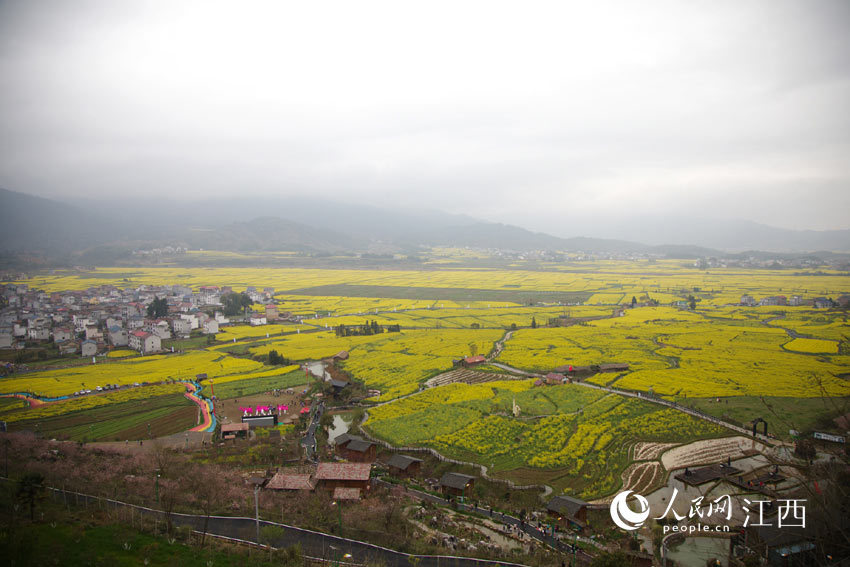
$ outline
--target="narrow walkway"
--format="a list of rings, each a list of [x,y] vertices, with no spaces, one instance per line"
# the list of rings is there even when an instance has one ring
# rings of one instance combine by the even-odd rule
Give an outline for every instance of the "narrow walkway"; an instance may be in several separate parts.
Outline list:
[[[634,392],[626,391],[582,381],[573,381],[572,384],[584,387],[605,391],[610,393],[642,400],[648,402],[665,406],[687,414],[700,419],[711,422],[734,431],[748,436],[752,436],[752,431],[724,421],[715,417],[673,402],[638,392]],[[494,366],[515,374],[530,377],[543,377],[543,374],[530,372],[508,366],[502,363],[493,363]],[[756,438],[765,443],[771,443],[772,440],[758,433]]]
[[[537,522],[526,522],[521,519],[496,511],[491,508],[485,508],[449,500],[435,495],[408,488],[406,494],[421,501],[427,501],[439,505],[451,507],[459,511],[479,514],[490,520],[513,527],[535,541],[545,544],[558,551],[565,553],[573,553],[572,544],[563,543],[560,539],[547,534],[543,523]],[[589,562],[592,556],[577,548],[576,554]],[[578,537],[580,541],[600,547],[594,540]],[[395,485],[379,480],[377,482],[389,487],[394,487]],[[571,534],[569,538],[573,539],[575,536]]]
[[[300,545],[304,555],[330,561],[347,554],[351,555],[350,563],[358,564],[372,562],[393,567],[409,567],[414,564],[420,567],[528,567],[507,561],[482,559],[470,557],[423,555],[412,555],[362,541],[345,538],[265,520],[245,517],[209,516],[173,513],[169,514],[163,511],[100,497],[52,488],[47,488],[53,498],[66,504],[115,510],[124,509],[132,522],[138,522],[143,517],[165,523],[170,521],[176,526],[189,526],[195,531],[245,542],[257,543],[257,535],[264,526],[275,526],[281,528],[283,533],[269,543],[277,549]]]

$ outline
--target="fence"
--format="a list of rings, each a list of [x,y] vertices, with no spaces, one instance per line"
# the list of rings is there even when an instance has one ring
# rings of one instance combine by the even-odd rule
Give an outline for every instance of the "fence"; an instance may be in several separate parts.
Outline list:
[[[306,558],[319,561],[335,561],[347,554],[351,556],[350,565],[373,561],[395,567],[408,567],[414,563],[422,567],[529,567],[525,565],[505,561],[446,555],[415,555],[397,551],[363,541],[350,539],[256,518],[188,514],[159,510],[103,497],[52,487],[46,487],[52,497],[70,507],[72,498],[75,506],[95,507],[107,511],[120,511],[117,519],[135,525],[137,521],[142,524],[145,518],[153,519],[155,526],[162,521],[163,525],[188,526],[192,531],[215,537],[233,540],[245,545],[263,546],[256,540],[262,526],[275,526],[283,530],[283,535],[268,543],[276,549],[300,545]],[[10,479],[0,477],[4,482],[11,482]]]

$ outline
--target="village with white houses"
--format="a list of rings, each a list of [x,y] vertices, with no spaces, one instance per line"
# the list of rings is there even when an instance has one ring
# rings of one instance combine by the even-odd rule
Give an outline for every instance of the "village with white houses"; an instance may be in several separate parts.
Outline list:
[[[129,348],[146,355],[163,351],[162,341],[175,338],[187,338],[195,329],[206,335],[215,335],[221,326],[232,322],[222,311],[222,297],[233,292],[230,287],[202,286],[196,291],[181,285],[163,286],[142,285],[132,289],[123,289],[110,285],[103,285],[80,291],[46,292],[32,289],[26,284],[0,284],[0,349],[24,349],[27,343],[54,343],[60,355],[96,356],[112,348]],[[266,304],[263,311],[252,311],[238,319],[252,325],[263,325],[270,322],[299,319],[288,313],[280,313],[272,298],[275,289],[248,287],[245,293],[254,303]],[[161,302],[161,310],[152,309],[156,301]]]
[[[179,285],[141,285],[135,288],[121,289],[113,285],[103,285],[76,291],[46,292],[31,288],[25,283],[0,284],[0,349],[24,349],[28,343],[54,343],[60,355],[96,356],[112,348],[125,347],[146,355],[161,352],[163,340],[187,338],[195,329],[206,335],[216,335],[220,326],[230,324],[232,316],[226,316],[223,309],[222,297],[234,293],[232,287],[205,285],[196,289]],[[263,305],[264,309],[237,316],[240,322],[256,326],[279,321],[300,322],[301,317],[280,310],[274,299],[275,288],[257,288],[248,286],[244,293],[255,303]],[[742,295],[740,306],[796,306],[823,309],[848,306],[850,296],[843,295],[834,300],[826,297],[772,296],[758,299],[750,295]],[[680,299],[673,306],[686,308],[689,303]],[[152,308],[156,300],[163,302],[158,312]]]

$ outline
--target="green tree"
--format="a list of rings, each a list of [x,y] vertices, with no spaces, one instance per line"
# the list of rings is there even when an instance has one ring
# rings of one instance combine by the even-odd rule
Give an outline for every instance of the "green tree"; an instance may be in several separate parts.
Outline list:
[[[469,348],[470,356],[471,356],[475,357],[478,352],[478,347],[477,343],[473,342],[469,343]]]
[[[326,412],[322,414],[322,415],[319,421],[320,426],[327,429],[331,427],[334,419],[333,416]]]
[[[17,498],[25,505],[29,507],[30,511],[30,519],[34,522],[34,513],[37,502],[43,497],[44,487],[44,477],[39,473],[27,473],[18,481]]]
[[[274,549],[273,544],[283,538],[285,533],[282,527],[274,525],[265,525],[260,530],[260,536],[261,542],[268,546],[269,550],[269,560],[271,561]]]
[[[532,329],[536,329],[537,328],[537,324],[536,319],[533,315],[531,323],[531,327]]]
[[[147,309],[147,313],[148,317],[155,318],[165,317],[168,313],[168,304],[166,298],[155,298],[152,303],[148,305]]]
[[[268,354],[268,361],[270,365],[278,365],[283,364],[283,359],[280,355],[276,350],[271,350]]]
[[[696,299],[693,295],[689,295],[689,306],[691,310],[695,310],[696,308]]]
[[[224,307],[224,314],[230,316],[237,315],[246,311],[254,303],[248,295],[243,292],[238,294],[232,293],[223,295],[221,299]]]
[[[629,558],[625,553],[617,551],[619,552],[604,552],[596,556],[591,563],[591,567],[627,567],[631,565]]]
[[[636,306],[637,302],[637,300],[635,296],[633,296],[631,300],[631,306],[634,307]]]

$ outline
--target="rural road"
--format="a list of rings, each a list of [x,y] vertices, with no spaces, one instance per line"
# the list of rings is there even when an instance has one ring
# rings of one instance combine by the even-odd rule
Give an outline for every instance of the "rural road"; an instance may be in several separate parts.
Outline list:
[[[351,555],[349,562],[359,564],[369,561],[393,567],[410,567],[415,559],[419,567],[525,567],[519,564],[505,561],[479,559],[466,557],[421,555],[414,556],[372,544],[277,523],[259,520],[259,528],[276,525],[281,531],[280,536],[269,541],[274,548],[284,548],[299,544],[306,556],[329,560],[342,557],[346,553]],[[258,523],[254,518],[194,515],[171,513],[171,520],[175,526],[188,526],[197,531],[203,531],[206,522],[206,532],[211,535],[249,542],[257,542]],[[140,517],[155,518],[161,522],[167,521],[165,512],[50,487],[50,493],[53,498],[80,506],[105,507],[114,510],[124,508],[131,521],[138,522]]]
[[[314,402],[311,408],[311,414],[313,417],[303,439],[301,440],[300,445],[304,447],[309,460],[314,460],[315,458],[317,444],[315,435],[316,431],[319,426],[319,422],[324,412],[324,401]]]

